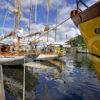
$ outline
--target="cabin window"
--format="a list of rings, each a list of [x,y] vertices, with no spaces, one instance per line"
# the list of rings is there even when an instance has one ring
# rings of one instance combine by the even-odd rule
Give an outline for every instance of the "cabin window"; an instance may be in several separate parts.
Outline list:
[[[10,51],[10,47],[8,46],[3,46],[5,45],[1,46],[1,52],[6,53],[4,52],[9,52]]]
[[[7,47],[6,46],[2,46],[1,48],[1,52],[7,52]]]

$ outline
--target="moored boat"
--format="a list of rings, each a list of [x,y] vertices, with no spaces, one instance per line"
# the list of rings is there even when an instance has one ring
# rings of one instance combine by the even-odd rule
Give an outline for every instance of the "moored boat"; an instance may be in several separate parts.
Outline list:
[[[82,0],[76,0],[78,1],[77,8],[77,10],[73,10],[71,13],[71,17],[74,23],[79,29],[81,33],[81,35],[82,35],[87,46],[88,50],[91,55],[90,54],[90,59],[91,59],[95,67],[99,77],[100,73],[100,1],[99,1],[91,6],[92,7],[87,7],[87,9],[83,11],[82,12],[79,8],[79,5],[78,5],[80,2],[84,5],[81,1]]]
[[[81,33],[81,34],[83,37],[89,51],[89,53],[90,53],[96,56],[100,57],[100,1],[96,3],[90,7],[89,7],[85,10],[84,11],[74,10],[71,12],[71,17],[76,26],[78,27]]]
[[[41,54],[35,59],[38,60],[49,60],[58,58],[58,55],[54,54]]]

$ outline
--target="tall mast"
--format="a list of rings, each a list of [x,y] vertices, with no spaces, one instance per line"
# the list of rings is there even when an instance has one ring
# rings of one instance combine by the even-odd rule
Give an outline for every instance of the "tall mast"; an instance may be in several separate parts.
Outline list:
[[[18,31],[20,31],[20,0],[18,0]],[[20,39],[20,37],[18,37],[18,42],[17,47],[18,45],[18,51],[17,52],[19,53]]]
[[[37,0],[36,0],[35,7],[35,25],[37,22]]]
[[[58,0],[56,0],[56,22],[55,35],[55,41],[56,43],[56,39],[57,29],[57,25],[58,19],[57,21],[58,13]]]
[[[30,9],[29,18],[29,33],[30,35],[30,30],[31,24],[31,20],[32,8],[32,0],[30,0],[30,4],[29,9]]]
[[[16,0],[14,0],[14,33],[16,30],[16,2],[17,4]]]
[[[49,26],[50,16],[50,0],[47,0],[47,27],[49,30]],[[47,43],[48,41],[48,36],[49,32],[47,32]]]
[[[14,12],[13,10],[14,15],[14,19],[13,28],[14,29],[13,32],[14,30],[13,35],[13,41],[14,39],[14,38],[16,30],[16,0],[14,0]],[[15,43],[13,42],[14,47],[15,45]]]

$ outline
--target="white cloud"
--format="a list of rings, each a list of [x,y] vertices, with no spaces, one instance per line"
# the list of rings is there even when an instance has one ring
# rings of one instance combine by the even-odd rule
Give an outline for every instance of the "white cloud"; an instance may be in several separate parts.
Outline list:
[[[64,22],[66,23],[62,25],[58,28],[57,35],[57,41],[61,42],[66,40],[66,33],[67,35],[67,39],[71,39],[69,38],[74,37],[78,34],[80,34],[79,30],[76,28],[72,21],[73,20],[68,20],[70,21]],[[58,23],[59,23],[65,20],[65,19],[70,17],[70,14],[71,10],[75,9],[76,8],[75,4],[70,5],[65,2],[67,0],[58,0],[59,5],[58,14]],[[25,17],[24,12],[30,13],[29,12],[29,10],[30,0],[21,0],[21,8],[22,6],[21,11],[22,11],[21,14],[21,21],[25,22],[27,27],[28,23],[29,19]],[[42,23],[38,24],[37,25],[33,23],[32,25],[31,23],[31,32],[43,31],[45,27]],[[37,4],[46,7],[46,0],[37,0]],[[54,37],[55,35],[54,31],[50,32],[49,33],[49,41],[54,41]],[[51,7],[49,7],[53,10],[54,9],[55,11],[56,5],[56,0],[51,0]],[[85,3],[89,6],[93,4],[98,1],[100,0],[89,0]],[[33,7],[36,3],[36,0],[32,0]],[[44,35],[41,39],[45,41],[46,41],[46,37]],[[11,5],[9,5],[11,10],[12,8],[13,10],[13,6]],[[51,24],[50,27],[54,27],[55,26],[55,22],[52,26]],[[11,30],[10,28],[6,29],[8,28],[4,29],[8,31]],[[83,9],[84,9],[83,5],[82,8]],[[0,31],[2,30],[1,28]],[[26,29],[25,30],[26,32]],[[34,37],[33,38],[34,40]]]
[[[24,7],[29,7],[30,4],[30,0],[21,0],[21,5]],[[44,0],[37,0],[37,3],[38,5],[43,4]],[[36,5],[36,0],[32,0],[32,5]]]
[[[45,26],[44,25],[40,23],[41,24],[37,24],[33,23],[32,25],[31,23],[31,31],[34,32],[44,31]]]

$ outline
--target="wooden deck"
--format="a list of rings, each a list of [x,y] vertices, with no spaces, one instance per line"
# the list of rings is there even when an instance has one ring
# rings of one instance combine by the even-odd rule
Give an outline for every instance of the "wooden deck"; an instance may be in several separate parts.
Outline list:
[[[5,100],[4,88],[3,81],[3,77],[2,66],[0,64],[0,100]]]

